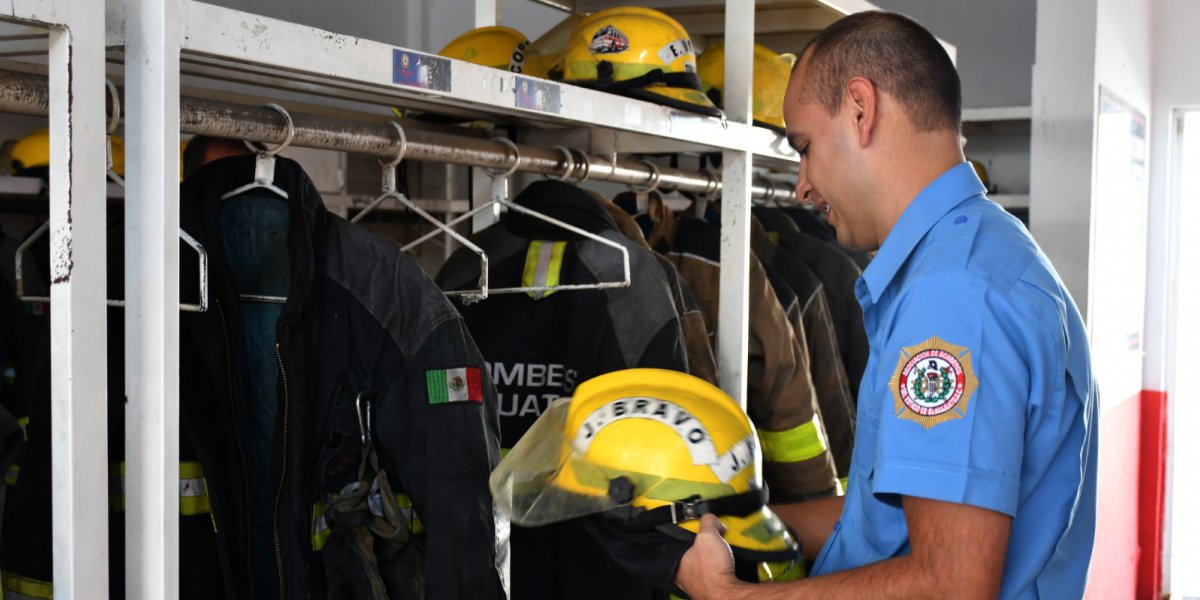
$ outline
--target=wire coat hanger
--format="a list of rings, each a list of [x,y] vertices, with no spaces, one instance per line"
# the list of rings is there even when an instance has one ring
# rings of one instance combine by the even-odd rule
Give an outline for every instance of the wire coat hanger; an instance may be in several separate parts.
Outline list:
[[[286,109],[276,103],[268,103],[263,106],[273,109],[282,114],[286,122],[287,132],[284,141],[274,148],[269,148],[264,144],[257,146],[248,141],[244,141],[245,145],[256,154],[255,172],[253,181],[223,194],[220,199],[225,200],[253,189],[263,188],[284,199],[288,199],[288,193],[274,184],[274,177],[275,155],[290,145],[295,133],[293,120]]]
[[[289,146],[294,137],[295,131],[293,120],[285,108],[275,103],[270,103],[263,105],[277,111],[283,116],[286,122],[287,129],[284,141],[272,149],[265,144],[257,146],[248,141],[242,141],[250,150],[254,151],[256,156],[254,180],[222,195],[220,199],[224,200],[237,196],[254,189],[265,189],[286,200],[290,197],[287,192],[274,184],[275,160],[275,155]],[[238,296],[244,301],[278,304],[286,304],[287,296],[274,296],[242,293]]]
[[[634,192],[635,196],[635,212],[634,216],[648,215],[650,194],[656,191],[659,186],[661,179],[661,173],[657,165],[648,160],[643,159],[640,162],[648,166],[651,171],[651,177],[649,183],[642,187],[638,187],[631,184],[627,186],[630,191]]]
[[[619,281],[598,282],[591,284],[568,284],[552,286],[530,286],[499,288],[489,288],[488,293],[493,295],[502,294],[578,290],[588,290],[627,287],[631,284],[631,272],[629,252],[627,248],[618,243],[532,209],[520,205],[507,198],[495,198],[445,223],[446,227],[451,227],[497,205],[551,224],[579,236],[612,248],[622,254],[623,278]],[[508,177],[517,171],[521,161],[520,149],[510,139],[499,137],[492,140],[506,145],[512,151],[513,160],[504,171],[484,168],[486,173],[495,178]],[[427,233],[401,248],[407,250],[435,236],[437,231]],[[584,175],[574,183],[584,182],[591,169],[590,161],[585,153],[579,152],[583,158]],[[572,159],[568,163],[569,171],[574,170],[577,165]],[[563,175],[563,180],[573,175],[571,171]]]
[[[180,228],[178,233],[182,240],[198,253],[200,296],[198,304],[181,303],[179,310],[189,312],[207,312],[209,305],[209,274],[207,253],[204,246]],[[48,296],[25,296],[23,272],[23,258],[25,253],[34,242],[48,231],[50,221],[45,221],[31,235],[18,246],[15,253],[14,277],[17,297],[24,302],[48,304],[51,300]],[[112,107],[106,133],[106,161],[107,175],[124,190],[125,180],[113,170],[112,136],[120,122],[121,110],[119,93],[114,83],[110,80],[106,80],[106,86],[111,99]],[[126,300],[106,299],[106,305],[112,307],[126,307]]]
[[[395,121],[390,121],[390,125],[395,128],[399,136],[399,146],[395,158],[386,163],[380,160],[382,168],[382,194],[376,198],[349,222],[356,223],[387,199],[393,199],[477,255],[480,259],[480,271],[479,288],[474,290],[460,290],[446,293],[449,295],[459,295],[469,302],[486,299],[488,295],[488,258],[485,251],[448,225],[437,219],[419,207],[404,194],[397,191],[397,168],[407,152],[407,139],[403,127]],[[408,244],[402,250],[409,250],[415,244]]]

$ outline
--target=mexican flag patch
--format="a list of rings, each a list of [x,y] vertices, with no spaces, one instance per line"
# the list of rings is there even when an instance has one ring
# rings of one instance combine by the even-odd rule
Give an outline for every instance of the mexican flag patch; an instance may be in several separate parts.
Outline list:
[[[481,377],[481,369],[473,367],[458,368],[426,371],[428,401],[430,405],[469,401],[482,404],[483,400]]]

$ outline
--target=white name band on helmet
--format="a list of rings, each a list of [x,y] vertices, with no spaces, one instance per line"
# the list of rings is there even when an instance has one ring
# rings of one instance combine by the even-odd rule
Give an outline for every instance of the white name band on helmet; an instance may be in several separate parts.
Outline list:
[[[628,397],[611,401],[593,411],[584,421],[576,433],[573,447],[581,454],[585,454],[598,433],[607,426],[626,419],[644,419],[658,422],[668,426],[685,442],[691,456],[693,464],[707,466],[722,483],[727,483],[747,466],[752,464],[757,442],[752,435],[744,438],[723,454],[718,454],[713,440],[705,426],[685,409],[673,403],[661,399],[645,397]]]
[[[665,65],[669,65],[679,58],[686,55],[692,55],[694,58],[694,51],[692,43],[689,39],[678,39],[664,46],[658,51],[658,55]]]

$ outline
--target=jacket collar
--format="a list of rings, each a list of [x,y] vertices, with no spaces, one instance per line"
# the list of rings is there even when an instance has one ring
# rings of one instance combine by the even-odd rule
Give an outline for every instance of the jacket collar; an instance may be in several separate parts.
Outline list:
[[[550,180],[540,180],[530,184],[514,199],[514,203],[592,233],[618,229],[608,211],[588,192],[572,184]],[[526,239],[577,240],[579,236],[549,222],[511,210],[501,221],[509,234]]]
[[[888,234],[878,252],[862,275],[863,291],[873,300],[877,300],[890,284],[924,237],[941,218],[964,201],[987,192],[969,162],[963,162],[948,170],[932,182],[914,198]]]
[[[291,287],[280,321],[297,321],[315,283],[317,267],[324,253],[326,222],[329,216],[315,187],[301,166],[293,160],[277,156],[275,160],[274,184],[288,192],[289,225],[288,240],[291,268]],[[254,180],[256,158],[253,154],[219,159],[201,167],[181,183],[181,226],[203,244],[208,254],[212,284],[228,289],[229,294],[237,293],[224,253],[220,227],[220,213],[224,194]],[[237,297],[230,296],[225,299],[232,303]],[[270,195],[266,190],[258,192]]]

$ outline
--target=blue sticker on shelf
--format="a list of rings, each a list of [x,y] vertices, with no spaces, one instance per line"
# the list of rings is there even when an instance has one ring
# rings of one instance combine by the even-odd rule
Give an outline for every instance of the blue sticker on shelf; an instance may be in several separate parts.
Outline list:
[[[408,50],[393,49],[393,83],[401,85],[445,92],[451,92],[451,64],[448,58],[429,55]]]
[[[515,107],[528,109],[557,114],[562,112],[561,97],[561,90],[559,84],[538,79],[517,76],[515,88]]]

